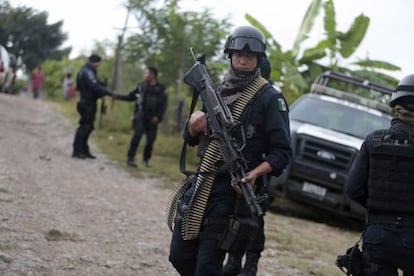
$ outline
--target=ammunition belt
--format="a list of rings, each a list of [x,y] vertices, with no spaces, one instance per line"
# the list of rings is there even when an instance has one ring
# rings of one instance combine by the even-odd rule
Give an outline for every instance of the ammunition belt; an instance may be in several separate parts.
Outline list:
[[[221,157],[219,141],[215,140],[211,140],[208,145],[202,158],[199,166],[195,181],[195,191],[184,213],[182,224],[181,233],[184,240],[191,240],[196,239],[199,235],[203,220],[204,214],[210,193],[213,186],[215,176],[208,172],[217,171],[217,162]],[[258,77],[244,89],[232,108],[231,112],[235,121],[238,122],[242,113],[247,105],[261,88],[268,83],[264,78]],[[170,207],[168,211],[168,223],[171,229],[172,222],[178,206],[180,199],[185,191],[184,187],[188,181],[187,180],[177,188],[170,200]]]
[[[183,183],[179,183],[174,187],[172,192],[169,198],[167,206],[167,224],[172,232],[173,230],[173,224],[176,213],[179,207],[180,201],[183,195],[187,189],[195,179],[195,175],[189,175],[191,176],[187,176]]]

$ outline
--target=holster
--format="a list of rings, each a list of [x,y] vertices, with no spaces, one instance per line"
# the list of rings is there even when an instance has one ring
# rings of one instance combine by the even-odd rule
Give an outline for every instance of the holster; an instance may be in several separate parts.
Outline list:
[[[250,244],[255,238],[258,232],[259,228],[259,220],[257,216],[253,216],[250,212],[246,203],[242,195],[238,195],[235,206],[234,214],[228,220],[224,231],[218,245],[220,249],[224,250],[232,254],[240,257],[244,255],[248,248]]]
[[[230,217],[226,225],[225,230],[223,234],[221,239],[218,244],[219,248],[234,255],[239,256],[243,256],[251,242],[255,239],[259,228],[258,218],[254,216],[246,217],[235,215]]]
[[[361,251],[359,247],[359,241],[354,246],[347,249],[345,255],[341,255],[337,256],[336,265],[339,268],[347,275],[352,276],[364,276],[379,271],[378,264],[372,261],[370,257],[366,253]]]
[[[138,111],[134,116],[132,120],[132,128],[136,131],[140,130],[143,126],[143,113],[140,111]]]

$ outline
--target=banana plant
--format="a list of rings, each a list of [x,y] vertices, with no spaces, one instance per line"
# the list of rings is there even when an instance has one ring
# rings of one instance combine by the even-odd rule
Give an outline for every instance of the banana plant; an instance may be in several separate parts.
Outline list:
[[[264,33],[268,46],[268,50],[269,58],[272,64],[272,78],[282,89],[289,101],[293,100],[302,93],[306,93],[310,85],[316,77],[324,71],[329,69],[352,73],[351,74],[389,85],[395,85],[397,80],[387,74],[378,72],[377,69],[383,70],[394,71],[401,70],[398,66],[392,64],[384,61],[372,60],[368,58],[351,63],[357,69],[351,70],[349,66],[341,63],[351,57],[356,51],[366,35],[369,26],[370,18],[362,14],[358,15],[354,20],[350,28],[345,32],[337,31],[336,16],[335,9],[333,0],[313,0],[307,10],[302,22],[291,50],[283,51],[281,45],[272,36],[268,30],[254,18],[247,13],[245,17],[248,22],[259,29]],[[325,38],[312,47],[300,51],[302,47],[302,43],[307,39],[322,8],[324,12],[323,22]],[[328,64],[323,66],[327,59]]]
[[[291,50],[283,51],[281,46],[266,28],[262,24],[249,14],[245,14],[245,19],[252,25],[258,28],[264,33],[268,47],[267,50],[272,66],[272,72],[271,77],[274,82],[279,85],[289,101],[294,99],[309,87],[309,82],[302,73],[302,70],[312,70],[320,73],[324,69],[314,70],[313,69],[321,66],[313,62],[326,56],[325,47],[319,48],[315,47],[304,51],[301,57],[301,45],[309,36],[323,3],[322,0],[313,0],[308,8],[300,26],[299,30]]]
[[[398,81],[390,75],[377,71],[377,69],[384,71],[397,71],[401,68],[386,61],[374,60],[367,58],[345,65],[341,63],[353,56],[365,37],[369,27],[370,19],[363,14],[358,15],[354,20],[349,29],[345,32],[338,31],[336,21],[335,9],[333,0],[327,0],[324,4],[324,10],[325,14],[324,19],[324,26],[326,37],[325,41],[321,41],[317,47],[321,50],[326,49],[329,60],[328,68],[343,72],[347,72],[353,75],[357,76],[387,85],[394,86]],[[355,69],[349,69],[351,64]]]

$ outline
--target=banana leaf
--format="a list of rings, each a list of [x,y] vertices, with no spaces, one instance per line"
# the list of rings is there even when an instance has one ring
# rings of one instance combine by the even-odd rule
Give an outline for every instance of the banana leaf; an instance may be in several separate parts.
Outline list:
[[[328,47],[330,49],[331,53],[331,57],[335,57],[337,49],[336,44],[336,26],[335,11],[334,4],[332,0],[328,0],[324,5],[325,12],[324,21],[324,28],[326,32],[327,37]]]
[[[250,15],[251,14],[246,13],[245,15],[245,19],[253,26],[257,28],[262,31],[264,35],[268,45],[269,46],[274,50],[279,51],[281,51],[281,45],[274,39],[272,35],[260,22]]]
[[[362,14],[355,18],[355,19],[349,30],[345,33],[343,39],[340,40],[340,47],[339,51],[343,58],[348,58],[353,54],[360,44],[365,36],[366,33],[369,26],[370,18]]]
[[[360,60],[356,62],[352,63],[361,67],[367,68],[371,68],[382,69],[390,71],[397,71],[401,70],[401,68],[395,65],[385,61],[374,60],[368,59],[364,59],[366,60]]]
[[[308,34],[312,29],[315,20],[319,13],[322,4],[322,0],[313,0],[310,6],[309,6],[301,25],[293,46],[293,50],[292,50],[294,55],[297,56],[298,53],[302,42],[308,38]]]

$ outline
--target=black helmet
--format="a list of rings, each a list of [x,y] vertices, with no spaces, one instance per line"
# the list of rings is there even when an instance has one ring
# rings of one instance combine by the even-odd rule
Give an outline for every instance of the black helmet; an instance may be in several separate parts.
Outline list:
[[[251,26],[241,26],[234,29],[234,30],[227,39],[224,48],[224,53],[229,53],[234,50],[241,51],[247,46],[250,51],[259,54],[265,54],[266,46],[265,38],[262,32],[256,28]]]
[[[398,104],[405,103],[409,99],[412,105],[414,102],[414,74],[412,75],[408,75],[401,79],[391,97],[390,106],[393,107],[398,103]]]

